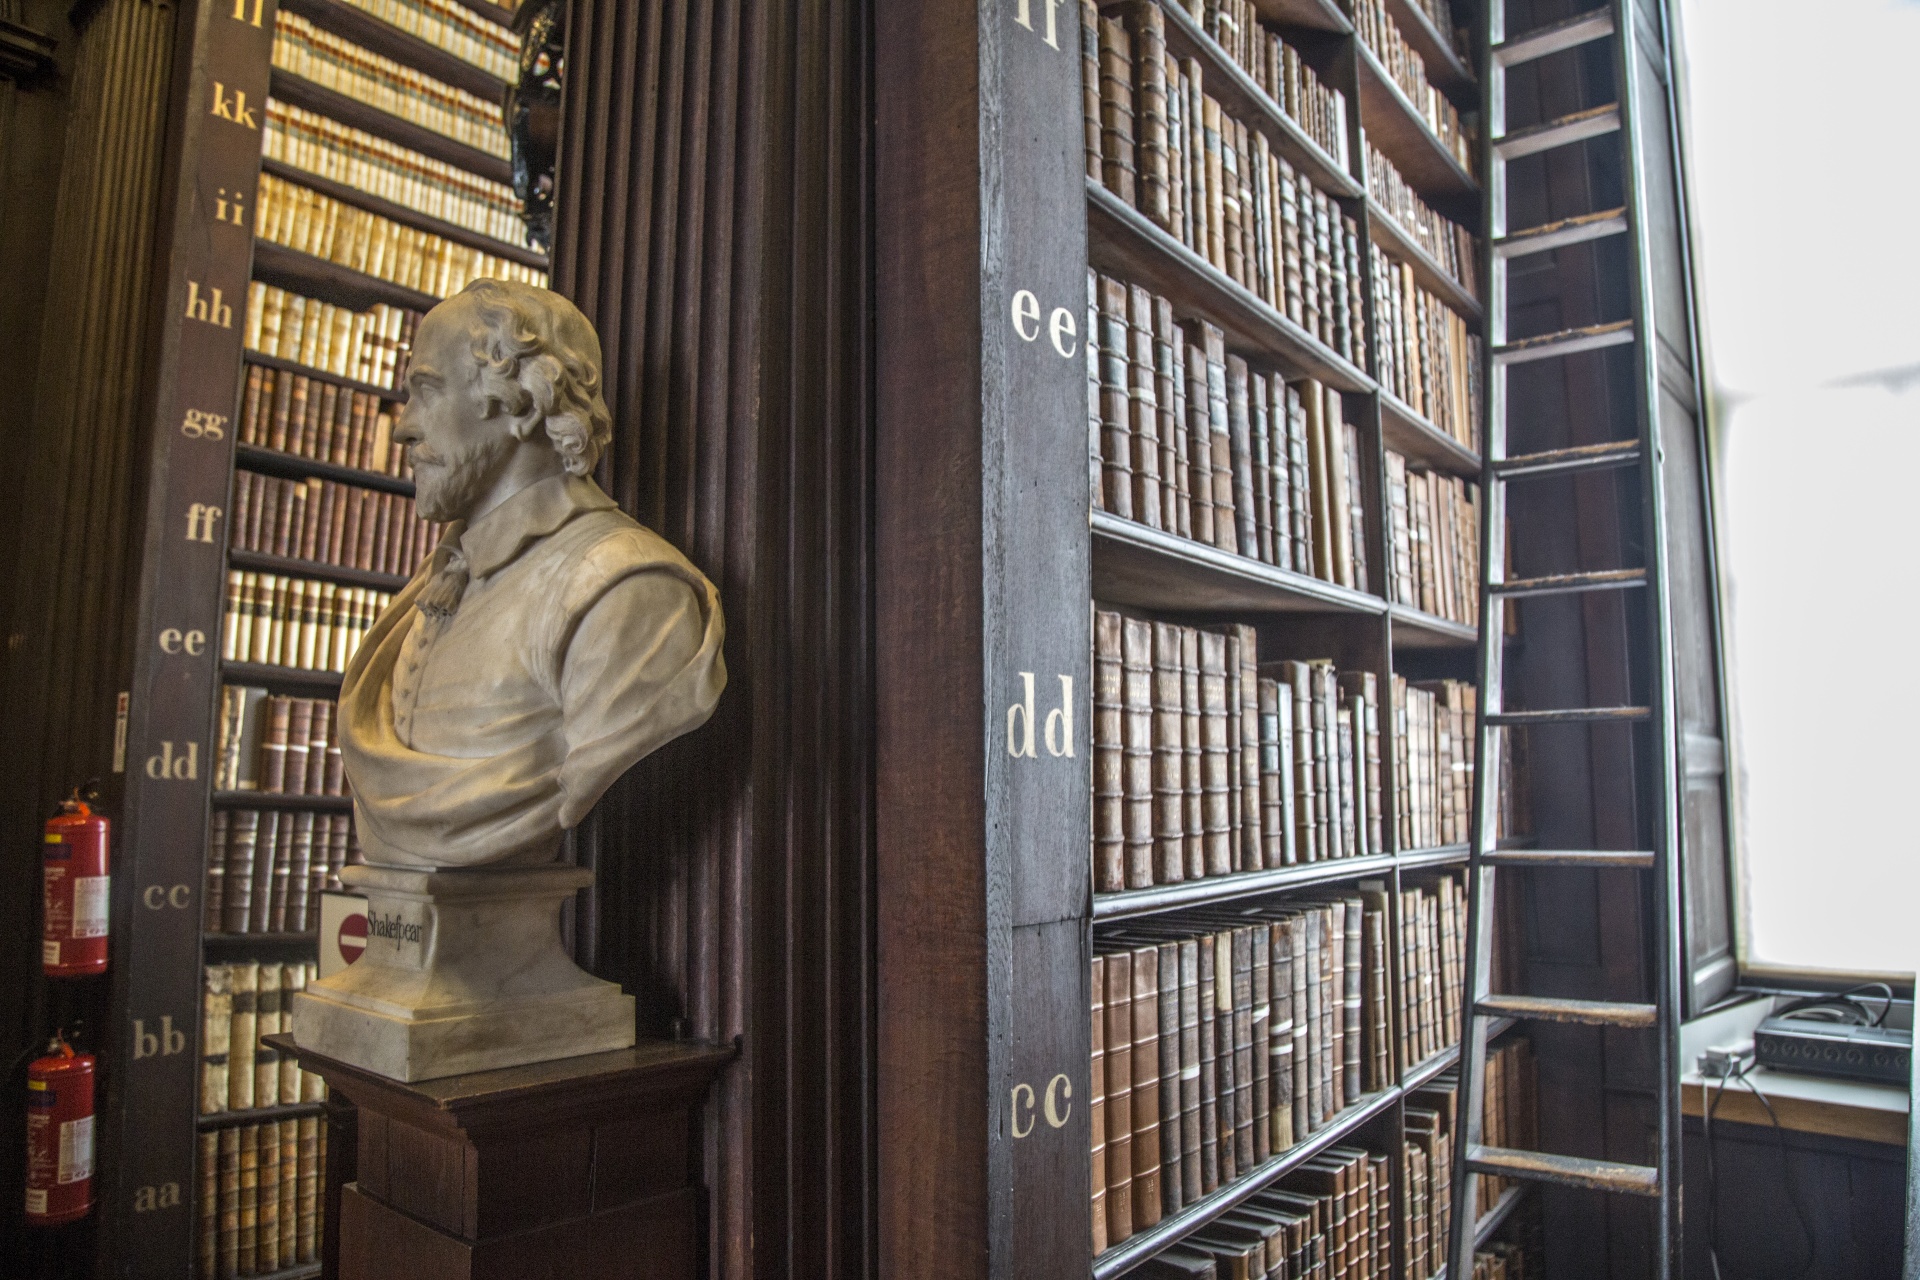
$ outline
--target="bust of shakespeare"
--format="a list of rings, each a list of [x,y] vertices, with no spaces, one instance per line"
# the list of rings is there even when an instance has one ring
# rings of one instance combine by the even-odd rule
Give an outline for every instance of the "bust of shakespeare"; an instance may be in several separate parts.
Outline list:
[[[625,515],[588,477],[611,436],[611,418],[600,391],[601,345],[586,317],[556,292],[485,279],[431,309],[417,329],[395,441],[410,451],[420,516],[449,526],[436,552],[374,623],[345,672],[339,703],[340,738],[365,865],[346,868],[342,878],[368,898],[368,945],[360,960],[295,998],[293,1032],[300,1046],[406,1081],[628,1046],[634,1042],[633,999],[578,969],[559,944],[559,904],[593,879],[589,870],[556,864],[562,837],[634,762],[708,719],[725,684],[723,616],[715,587],[672,546]]]

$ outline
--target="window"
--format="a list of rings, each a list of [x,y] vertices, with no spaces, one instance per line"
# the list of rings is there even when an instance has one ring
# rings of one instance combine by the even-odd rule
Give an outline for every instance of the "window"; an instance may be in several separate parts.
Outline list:
[[[1823,36],[1808,39],[1805,6],[1781,0],[1684,0],[1691,175],[1703,326],[1716,408],[1716,498],[1741,844],[1736,893],[1744,965],[1910,974],[1920,950],[1920,580],[1920,260],[1912,230],[1920,218],[1920,177],[1893,138],[1920,115],[1920,84],[1911,73],[1920,45],[1920,4],[1909,0],[1829,0],[1819,8]]]

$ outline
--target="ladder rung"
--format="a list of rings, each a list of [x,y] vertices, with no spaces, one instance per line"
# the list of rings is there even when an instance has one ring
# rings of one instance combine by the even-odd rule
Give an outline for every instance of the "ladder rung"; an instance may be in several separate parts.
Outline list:
[[[1617,131],[1621,127],[1618,104],[1609,104],[1547,121],[1512,132],[1495,141],[1495,150],[1502,159],[1509,160],[1575,143]]]
[[[1659,1170],[1653,1167],[1536,1152],[1474,1145],[1467,1153],[1467,1167],[1472,1173],[1535,1181],[1542,1181],[1612,1193],[1657,1196],[1661,1191]]]
[[[1521,868],[1532,867],[1573,868],[1652,868],[1656,856],[1650,851],[1508,849],[1487,851],[1480,856],[1480,861],[1487,865]]]
[[[1637,587],[1646,585],[1646,571],[1642,569],[1619,569],[1573,573],[1512,580],[1491,584],[1489,591],[1502,596],[1535,596]]]
[[[1624,233],[1628,228],[1625,208],[1616,208],[1564,219],[1511,234],[1494,241],[1493,253],[1496,258],[1512,258],[1548,251]]]
[[[1508,365],[1567,355],[1630,343],[1635,339],[1633,320],[1623,320],[1550,333],[1505,344],[1495,349],[1495,364]]]
[[[1506,479],[1541,476],[1635,464],[1641,456],[1640,441],[1633,439],[1544,451],[1497,460],[1493,464],[1496,477]]]
[[[1658,1016],[1657,1006],[1649,1004],[1516,995],[1493,994],[1481,998],[1475,1004],[1476,1015],[1484,1017],[1503,1017],[1533,1021],[1546,1021],[1638,1029],[1650,1028],[1656,1024]]]
[[[1650,708],[1635,706],[1610,707],[1501,712],[1486,714],[1483,718],[1488,725],[1521,727],[1549,724],[1598,723],[1628,723],[1650,719]]]
[[[1506,67],[1519,65],[1611,35],[1615,30],[1611,10],[1603,8],[1566,19],[1528,32],[1493,47],[1492,58],[1496,64]]]

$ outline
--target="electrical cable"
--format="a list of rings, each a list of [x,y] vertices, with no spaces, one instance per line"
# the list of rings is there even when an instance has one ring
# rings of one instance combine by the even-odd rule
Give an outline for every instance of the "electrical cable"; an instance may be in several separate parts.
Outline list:
[[[1747,1076],[1752,1069],[1751,1065],[1737,1075],[1739,1080],[1766,1110],[1773,1128],[1780,1155],[1782,1183],[1806,1243],[1807,1260],[1798,1273],[1797,1277],[1804,1277],[1812,1271],[1817,1257],[1817,1246],[1811,1224],[1794,1186],[1791,1174],[1790,1159],[1783,1127],[1770,1101]],[[1890,1006],[1892,996],[1889,991],[1888,1000]]]
[[[1784,1130],[1770,1102],[1748,1077],[1756,1064],[1750,1063],[1739,1071],[1720,1076],[1711,1102],[1703,1107],[1703,1140],[1707,1170],[1707,1238],[1709,1257],[1714,1280],[1724,1280],[1717,1248],[1717,1171],[1714,1155],[1712,1124],[1729,1079],[1736,1079],[1758,1099],[1769,1115],[1780,1151],[1782,1184],[1806,1245],[1807,1260],[1793,1275],[1793,1280],[1798,1280],[1811,1272],[1817,1257],[1817,1245],[1809,1219],[1793,1184]],[[1703,1079],[1702,1086],[1704,1103],[1706,1086]]]

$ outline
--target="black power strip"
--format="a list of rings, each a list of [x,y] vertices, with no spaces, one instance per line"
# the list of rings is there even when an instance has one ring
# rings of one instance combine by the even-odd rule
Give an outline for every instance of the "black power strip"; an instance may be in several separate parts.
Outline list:
[[[1912,1030],[1848,1023],[1821,1016],[1822,1010],[1814,1009],[1801,1014],[1778,1015],[1765,1019],[1755,1032],[1754,1047],[1758,1064],[1775,1070],[1905,1086],[1911,1082]]]

